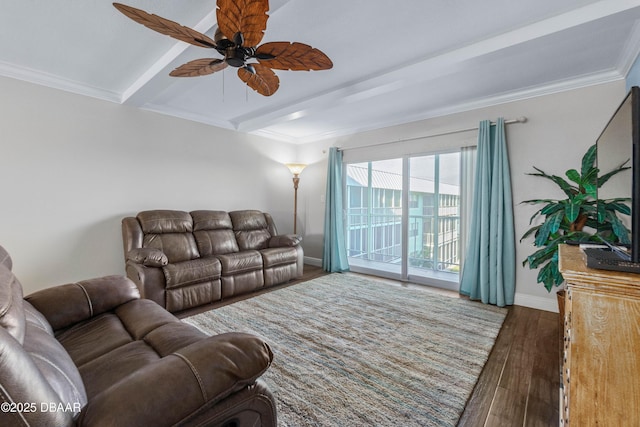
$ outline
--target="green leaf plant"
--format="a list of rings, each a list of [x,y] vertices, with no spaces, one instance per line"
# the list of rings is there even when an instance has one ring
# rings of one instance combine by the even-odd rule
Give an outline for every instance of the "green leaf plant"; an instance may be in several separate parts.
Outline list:
[[[534,236],[534,246],[538,249],[526,258],[522,264],[532,269],[540,269],[537,278],[537,283],[543,283],[549,293],[554,286],[560,286],[565,280],[558,268],[558,245],[570,241],[589,243],[601,243],[602,237],[611,243],[630,244],[629,231],[617,215],[630,215],[629,198],[597,199],[598,191],[612,176],[630,169],[629,160],[603,175],[599,176],[600,172],[596,165],[597,146],[593,144],[583,156],[580,171],[569,169],[565,173],[567,179],[556,175],[550,175],[534,166],[536,173],[526,174],[550,180],[559,186],[567,198],[562,199],[536,199],[523,201],[523,203],[542,206],[530,217],[529,225],[542,221],[528,229],[521,238],[520,242],[529,237]]]

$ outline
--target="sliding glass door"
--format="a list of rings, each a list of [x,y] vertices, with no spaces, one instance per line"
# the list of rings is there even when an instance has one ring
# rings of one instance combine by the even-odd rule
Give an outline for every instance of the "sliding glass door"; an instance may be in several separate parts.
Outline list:
[[[457,290],[460,261],[460,152],[455,152],[351,164],[346,167],[346,199],[347,212],[346,239],[350,265],[354,271],[361,271],[399,279],[433,284]]]

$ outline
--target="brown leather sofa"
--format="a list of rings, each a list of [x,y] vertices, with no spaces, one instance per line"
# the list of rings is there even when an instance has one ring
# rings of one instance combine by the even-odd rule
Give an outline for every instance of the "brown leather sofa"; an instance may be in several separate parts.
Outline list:
[[[143,298],[151,299],[171,312],[175,312],[245,294],[303,277],[303,251],[300,245],[301,239],[298,235],[279,235],[271,215],[255,210],[245,210],[232,212],[204,210],[189,212],[170,210],[151,210],[138,213],[136,217],[127,217],[122,220],[122,232],[127,276],[137,284]]]
[[[4,248],[0,247],[0,426],[61,426],[226,426],[276,426],[275,401],[266,386],[258,379],[270,365],[273,356],[268,345],[254,335],[231,333],[208,337],[195,328],[182,322],[152,301],[140,299],[137,287],[127,277],[110,276],[44,289],[23,298],[21,285],[11,271],[12,261]]]

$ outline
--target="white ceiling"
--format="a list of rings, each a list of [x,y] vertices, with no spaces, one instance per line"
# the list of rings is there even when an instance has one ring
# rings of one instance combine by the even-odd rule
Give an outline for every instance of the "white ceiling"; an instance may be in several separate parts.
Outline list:
[[[297,41],[312,45],[326,53],[335,64],[332,70],[307,72],[277,71],[281,87],[272,97],[264,97],[246,88],[230,67],[223,72],[197,78],[174,78],[167,75],[176,67],[192,59],[219,56],[214,50],[192,46],[155,32],[125,17],[106,0],[0,0],[0,75],[10,77],[221,127],[298,143],[339,136],[538,95],[625,78],[640,50],[640,0],[518,0],[397,0],[271,0],[267,28],[263,41]],[[216,27],[215,0],[119,0],[126,4],[153,13],[213,36]]]

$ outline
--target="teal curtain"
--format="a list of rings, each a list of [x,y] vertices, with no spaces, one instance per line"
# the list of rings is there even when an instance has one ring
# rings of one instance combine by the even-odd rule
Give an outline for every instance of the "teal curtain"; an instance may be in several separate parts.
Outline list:
[[[490,121],[482,121],[479,126],[476,171],[468,246],[461,278],[460,293],[485,303],[501,306],[512,305],[514,301],[515,285],[515,239],[511,187],[504,119],[500,118],[493,127]]]
[[[345,241],[345,234],[343,214],[343,181],[342,152],[335,147],[331,147],[329,151],[325,207],[324,239],[323,270],[330,272],[344,272],[349,270]]]

